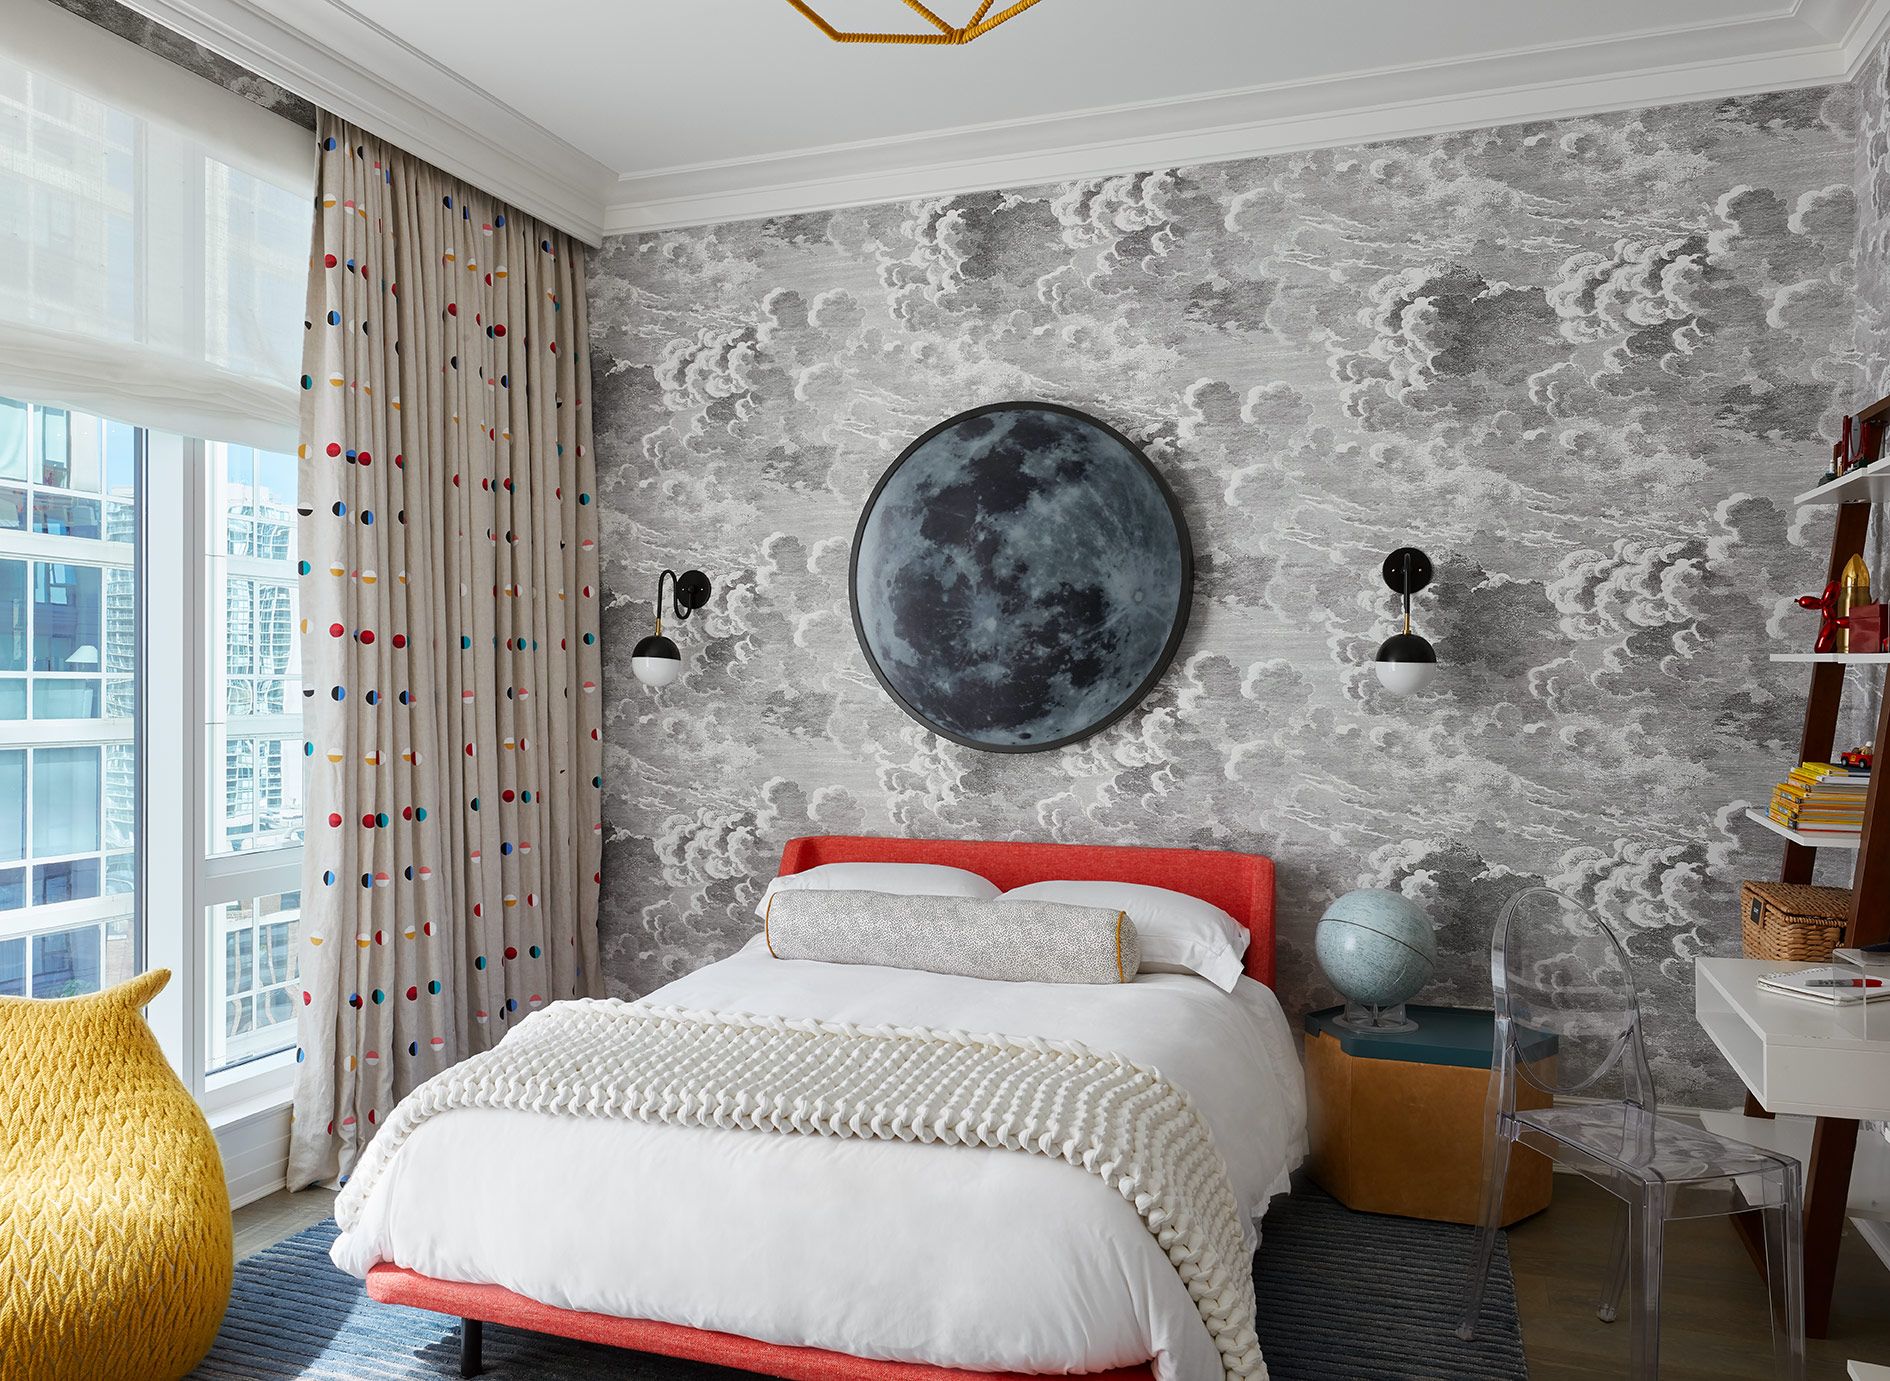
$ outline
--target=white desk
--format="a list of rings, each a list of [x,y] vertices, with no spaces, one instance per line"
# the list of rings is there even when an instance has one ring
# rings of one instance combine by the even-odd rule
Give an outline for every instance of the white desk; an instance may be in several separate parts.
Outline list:
[[[1808,1335],[1822,1338],[1827,1332],[1839,1241],[1848,1207],[1859,1119],[1890,1118],[1890,1000],[1841,1007],[1759,990],[1759,975],[1798,966],[1769,961],[1705,958],[1696,961],[1696,1018],[1766,1111],[1775,1114],[1806,1114],[1816,1118],[1809,1155],[1805,1158],[1804,1291]],[[1763,1270],[1764,1251],[1752,1213],[1734,1219]]]
[[[1696,1018],[1760,1103],[1771,1113],[1890,1120],[1890,999],[1841,1007],[1763,991],[1756,986],[1759,975],[1808,965],[1742,959],[1703,958],[1696,961]]]

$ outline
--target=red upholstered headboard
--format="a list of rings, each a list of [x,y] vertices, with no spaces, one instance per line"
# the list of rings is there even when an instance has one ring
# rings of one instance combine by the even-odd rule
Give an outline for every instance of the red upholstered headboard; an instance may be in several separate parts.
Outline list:
[[[1224,909],[1253,936],[1244,960],[1246,974],[1271,987],[1275,973],[1274,926],[1274,868],[1270,859],[1259,855],[1206,850],[955,840],[929,840],[827,835],[795,838],[785,847],[779,872],[784,875],[835,862],[900,862],[936,864],[964,869],[981,875],[1003,890],[1045,880],[1107,880],[1158,886],[1198,897]]]

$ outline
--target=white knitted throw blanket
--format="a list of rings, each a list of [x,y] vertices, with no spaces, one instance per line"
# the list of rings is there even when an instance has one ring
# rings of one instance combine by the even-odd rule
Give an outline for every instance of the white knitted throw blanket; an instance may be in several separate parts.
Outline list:
[[[417,1127],[440,1111],[477,1107],[734,1129],[983,1147],[1047,1156],[1093,1174],[1131,1203],[1176,1269],[1219,1349],[1227,1378],[1266,1378],[1255,1329],[1255,1294],[1235,1194],[1204,1122],[1185,1093],[1150,1068],[1070,1042],[914,1028],[879,1027],[650,1007],[607,999],[559,1002],[529,1016],[496,1047],[435,1075],[403,1100],[367,1148],[335,1205],[338,1224],[351,1229],[393,1156]]]

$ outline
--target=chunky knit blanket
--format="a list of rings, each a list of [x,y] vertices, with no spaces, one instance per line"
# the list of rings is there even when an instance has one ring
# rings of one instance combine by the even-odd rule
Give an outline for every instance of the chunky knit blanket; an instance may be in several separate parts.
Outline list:
[[[419,1125],[444,1110],[479,1107],[747,1130],[983,1147],[1047,1156],[1093,1174],[1131,1204],[1174,1266],[1220,1350],[1227,1378],[1266,1378],[1255,1329],[1255,1294],[1234,1191],[1207,1128],[1186,1094],[1150,1068],[1070,1042],[914,1028],[880,1027],[651,1007],[607,999],[557,1003],[526,1018],[499,1045],[429,1079],[400,1104],[369,1145],[336,1203],[336,1219],[344,1230],[353,1227],[391,1159]]]

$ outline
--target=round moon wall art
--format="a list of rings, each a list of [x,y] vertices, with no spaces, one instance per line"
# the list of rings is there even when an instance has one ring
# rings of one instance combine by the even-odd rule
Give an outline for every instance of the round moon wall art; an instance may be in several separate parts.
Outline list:
[[[1187,526],[1172,492],[1141,451],[1108,425],[1073,409],[1047,403],[1009,402],[974,409],[939,424],[912,443],[887,471],[867,502],[856,533],[851,570],[854,623],[867,662],[890,695],[911,717],[954,742],[992,752],[1041,752],[1078,741],[1106,727],[1139,703],[1160,679],[1182,638],[1191,602],[1194,560]]]

